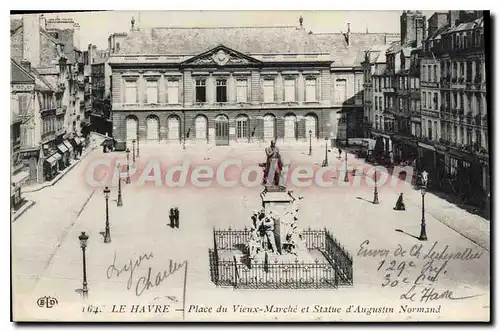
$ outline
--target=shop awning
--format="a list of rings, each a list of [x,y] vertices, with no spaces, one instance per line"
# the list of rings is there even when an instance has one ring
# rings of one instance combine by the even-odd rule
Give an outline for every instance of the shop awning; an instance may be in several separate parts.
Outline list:
[[[11,178],[12,186],[17,187],[21,186],[29,179],[30,175],[27,171],[22,171],[15,174],[13,174]]]
[[[68,148],[64,145],[66,144],[61,143],[63,144],[59,144],[57,147],[57,148],[60,152],[64,154],[64,153],[68,151]]]
[[[52,166],[55,165],[56,162],[62,158],[62,157],[59,153],[55,153],[46,159],[45,161]]]
[[[81,145],[82,143],[80,139],[80,138],[75,136],[73,139],[76,145]]]
[[[68,140],[64,140],[63,143],[67,148],[70,153],[73,153],[73,147],[69,141]]]

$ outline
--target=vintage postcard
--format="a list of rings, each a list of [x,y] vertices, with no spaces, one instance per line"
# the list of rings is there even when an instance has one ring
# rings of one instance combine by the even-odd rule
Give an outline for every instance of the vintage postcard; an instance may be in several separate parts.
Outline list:
[[[141,11],[12,14],[10,18],[11,122],[11,244],[12,320],[48,322],[236,322],[271,321],[342,322],[463,321],[490,322],[490,130],[487,82],[491,80],[488,38],[489,11],[427,11],[403,10],[395,11]]]

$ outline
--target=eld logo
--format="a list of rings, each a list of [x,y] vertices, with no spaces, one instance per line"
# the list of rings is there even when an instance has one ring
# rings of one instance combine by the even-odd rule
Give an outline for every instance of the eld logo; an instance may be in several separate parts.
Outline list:
[[[37,301],[37,305],[40,307],[52,308],[54,306],[58,304],[58,302],[56,298],[53,298],[49,296],[44,296],[46,297],[40,297]]]

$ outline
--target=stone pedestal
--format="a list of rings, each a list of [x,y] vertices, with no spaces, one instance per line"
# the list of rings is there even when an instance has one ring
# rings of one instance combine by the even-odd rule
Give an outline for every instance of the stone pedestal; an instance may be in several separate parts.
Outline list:
[[[266,211],[271,210],[275,214],[279,216],[282,221],[287,208],[289,206],[292,200],[286,191],[266,191],[262,196],[262,201],[263,207]],[[280,253],[281,253],[282,249],[282,244],[285,240],[286,235],[286,231],[281,228],[281,222],[275,222],[274,228],[274,232],[276,244]]]

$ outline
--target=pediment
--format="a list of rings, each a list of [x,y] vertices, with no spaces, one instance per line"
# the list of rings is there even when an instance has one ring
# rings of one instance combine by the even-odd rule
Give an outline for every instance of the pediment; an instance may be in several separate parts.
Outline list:
[[[247,55],[231,49],[222,45],[220,45],[210,50],[195,56],[183,62],[183,65],[204,66],[217,66],[221,67],[226,66],[236,66],[240,65],[243,66],[258,65],[262,63],[260,61]]]

